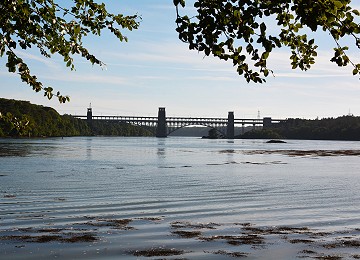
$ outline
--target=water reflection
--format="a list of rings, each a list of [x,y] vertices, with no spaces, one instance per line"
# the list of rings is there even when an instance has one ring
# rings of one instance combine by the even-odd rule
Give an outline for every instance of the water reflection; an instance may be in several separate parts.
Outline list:
[[[165,149],[166,143],[165,138],[158,138],[157,143],[157,154],[159,158],[163,158],[163,160],[166,156],[166,147]]]
[[[9,143],[0,143],[0,157],[9,157],[7,156],[23,157],[27,156],[31,154],[31,146],[25,144]]]
[[[92,158],[92,138],[88,138],[87,140],[86,138],[86,158],[89,160],[93,159]]]
[[[304,256],[298,253],[313,247],[328,255],[336,252],[335,245],[344,259],[358,250],[360,210],[356,201],[360,201],[359,156],[318,156],[316,160],[307,156],[292,157],[281,153],[258,153],[270,147],[261,140],[202,140],[194,138],[106,138],[102,137],[80,138],[66,139],[8,140],[0,139],[0,151],[8,157],[0,157],[0,228],[3,232],[0,239],[1,259],[37,259],[58,256],[69,258],[86,253],[88,258],[115,258],[120,255],[130,259],[136,259],[127,252],[151,248],[158,245],[169,248],[185,248],[192,252],[182,258],[226,259],[231,257],[203,252],[225,252],[234,248],[227,240],[235,243],[270,237],[275,240],[265,240],[254,245],[244,244],[240,251],[249,250],[249,259],[279,259],[279,257],[268,257],[269,251],[277,254],[281,248],[294,252],[293,257],[280,256],[284,259],[294,259]],[[344,142],[290,141],[285,148],[300,151],[358,149],[359,143]],[[93,243],[63,243],[68,236],[76,234],[80,238],[85,234],[94,234],[100,241]],[[187,239],[178,234],[190,234],[198,228],[206,240],[195,237]],[[216,223],[216,229],[201,228],[199,222],[211,228],[208,223]],[[324,247],[324,241],[334,240],[330,250]],[[36,243],[31,239],[56,239],[48,242]],[[344,247],[343,239],[349,246],[350,236],[356,247]],[[316,237],[309,242],[310,230],[316,230]],[[29,157],[9,157],[10,154],[19,153]],[[273,149],[284,149],[282,145],[273,144]],[[294,233],[284,227],[297,228]],[[253,236],[247,235],[247,231],[254,232]],[[247,155],[241,151],[254,151]],[[94,161],[84,161],[85,156]],[[263,161],[284,163],[262,163]],[[131,226],[125,227],[129,221]]]
[[[228,149],[226,155],[227,159],[226,159],[228,164],[231,164],[236,163],[234,159],[235,150],[233,149]],[[234,144],[234,140],[227,140],[227,142],[228,144],[232,145]]]

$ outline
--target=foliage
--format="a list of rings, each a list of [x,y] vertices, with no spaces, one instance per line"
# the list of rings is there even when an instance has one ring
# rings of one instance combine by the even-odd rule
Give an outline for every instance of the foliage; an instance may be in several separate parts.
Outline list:
[[[153,135],[150,130],[128,124],[122,123],[110,122],[98,120],[93,120],[90,126],[88,124],[85,120],[82,120],[66,114],[62,116],[55,110],[49,107],[45,107],[38,105],[34,105],[27,101],[23,101],[11,100],[0,98],[0,137],[10,136],[15,137],[23,137],[27,136],[36,137],[82,136],[97,135],[130,136],[148,136]]]
[[[208,132],[208,135],[206,136],[202,136],[203,139],[219,139],[224,138],[224,137],[220,131],[219,131],[215,128],[210,128]]]
[[[177,14],[176,22],[180,40],[188,43],[190,49],[194,49],[207,55],[212,55],[223,60],[231,60],[239,75],[243,75],[248,82],[252,81],[259,83],[265,82],[265,78],[274,72],[268,67],[267,62],[270,55],[276,48],[287,47],[291,50],[290,59],[292,68],[309,69],[315,62],[317,46],[314,39],[308,39],[307,32],[323,30],[334,39],[334,54],[331,60],[339,66],[352,65],[354,75],[360,74],[360,65],[352,61],[348,55],[349,46],[341,46],[341,40],[349,38],[354,42],[353,48],[360,49],[360,38],[359,11],[351,7],[351,0],[320,0],[316,1],[302,0],[194,0],[196,15],[192,17],[180,14],[180,7],[185,7],[185,0],[173,0]],[[36,75],[32,75],[27,64],[18,54],[18,48],[26,50],[34,47],[45,57],[49,58],[54,54],[59,54],[70,69],[74,70],[74,56],[78,55],[92,63],[104,66],[103,62],[89,52],[83,43],[83,38],[91,34],[99,35],[106,29],[121,41],[128,41],[121,31],[138,29],[140,17],[136,15],[128,16],[108,12],[104,3],[99,4],[91,0],[72,0],[67,3],[57,0],[3,0],[0,4],[0,57],[6,56],[8,72],[18,73],[21,79],[32,87],[37,92],[42,91],[49,100],[55,95],[61,103],[69,101],[69,97],[61,95],[59,91],[55,92],[51,86],[45,87]],[[277,22],[277,28],[267,26],[273,22]]]
[[[69,101],[69,97],[61,95],[60,92],[54,92],[52,87],[44,87],[42,82],[39,81],[35,75],[32,75],[28,66],[25,61],[18,56],[16,49],[20,48],[25,50],[34,47],[38,49],[43,56],[49,58],[56,53],[62,56],[66,66],[72,70],[76,69],[73,63],[73,55],[79,55],[86,59],[92,64],[105,65],[102,61],[89,52],[82,42],[83,38],[90,34],[96,35],[100,35],[103,30],[108,30],[121,41],[127,41],[127,38],[122,34],[121,30],[126,29],[130,30],[137,29],[139,24],[137,15],[131,16],[125,16],[121,14],[116,15],[108,12],[104,4],[98,4],[91,0],[73,0],[68,9],[63,1],[49,0],[5,0],[0,2],[0,57],[4,56],[7,57],[7,67],[10,72],[19,74],[22,80],[31,86],[36,92],[43,91],[45,96],[50,99],[55,95],[61,103]]]
[[[0,127],[2,126],[9,135],[15,136],[13,135],[20,136],[26,136],[30,134],[31,125],[26,115],[22,115],[21,118],[14,117],[10,112],[8,112],[3,115],[0,111]],[[0,136],[5,135],[3,130],[0,128]]]
[[[15,137],[28,136],[36,137],[47,136],[63,136],[86,135],[90,135],[91,131],[85,122],[67,115],[62,116],[58,114],[58,112],[51,108],[32,104],[27,101],[23,101],[11,100],[0,98],[0,111],[2,111],[2,117],[0,117],[0,136],[11,136]]]
[[[211,128],[208,133],[210,139],[217,139],[219,137],[216,129],[215,128]]]
[[[350,116],[344,116],[336,118],[327,118],[319,120],[290,119],[286,122],[278,126],[280,133],[288,138],[295,139],[312,139],[335,140],[360,140],[360,117]]]
[[[279,138],[298,139],[321,140],[360,140],[360,117],[350,116],[343,116],[336,118],[327,118],[319,120],[289,119],[284,122],[278,124],[274,124],[271,129],[264,129],[260,131],[253,131],[244,134],[241,138]],[[269,132],[279,136],[268,136]]]
[[[317,46],[314,39],[309,39],[306,32],[310,30],[314,32],[322,30],[330,34],[334,41],[334,57],[330,60],[340,66],[353,65],[353,75],[360,74],[360,64],[353,63],[347,54],[348,46],[341,46],[340,41],[344,38],[353,39],[355,48],[360,49],[360,29],[359,20],[360,12],[350,6],[351,0],[319,0],[315,1],[303,0],[245,0],[241,1],[233,0],[197,0],[194,4],[197,13],[193,18],[186,15],[180,15],[179,7],[185,7],[185,0],[173,0],[177,13],[177,29],[180,40],[189,44],[189,48],[202,52],[207,56],[212,55],[223,60],[231,60],[239,75],[243,75],[248,82],[252,81],[259,83],[265,82],[265,77],[274,72],[266,65],[271,52],[276,48],[287,47],[292,51],[290,57],[292,69],[299,68],[303,70],[308,70],[315,61]],[[268,23],[274,21],[278,24],[277,28],[269,28]]]
[[[263,129],[261,130],[255,130],[249,131],[240,136],[242,137],[240,138],[247,139],[279,139],[283,138],[280,134],[273,130],[269,129]]]
[[[102,120],[92,120],[91,127],[93,134],[97,135],[114,136],[153,136],[153,133],[152,133],[150,128],[147,129],[142,127],[136,126],[131,125],[131,124],[115,122],[108,121]]]

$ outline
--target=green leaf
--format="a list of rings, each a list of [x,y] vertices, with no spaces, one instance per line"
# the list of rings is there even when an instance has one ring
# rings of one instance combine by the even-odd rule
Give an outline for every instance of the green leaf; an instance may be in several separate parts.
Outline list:
[[[337,0],[333,1],[335,6],[338,8],[339,8],[343,7],[343,3],[340,1],[335,1]]]
[[[185,7],[185,0],[173,0],[174,5],[177,6],[180,4],[182,7]]]
[[[268,58],[270,53],[268,52],[264,52],[262,55],[262,59],[266,59],[265,60]]]
[[[355,15],[360,16],[360,12],[357,10],[355,9],[351,11],[355,14]]]

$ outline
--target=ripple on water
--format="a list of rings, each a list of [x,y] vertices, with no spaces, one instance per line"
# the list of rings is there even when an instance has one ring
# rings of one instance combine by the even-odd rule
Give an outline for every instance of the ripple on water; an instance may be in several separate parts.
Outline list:
[[[242,152],[243,146],[254,148],[250,151],[265,151],[261,143],[247,143],[243,140],[232,143],[213,143],[205,140],[181,139],[181,143],[170,138],[158,143],[158,139],[94,138],[75,138],[66,140],[36,140],[22,143],[19,139],[11,145],[13,150],[23,152],[1,157],[0,188],[0,249],[8,259],[20,259],[46,259],[50,257],[71,258],[78,254],[91,258],[112,258],[133,259],[147,255],[157,258],[217,259],[233,257],[246,257],[250,259],[281,259],[334,257],[355,258],[359,249],[360,197],[360,177],[357,173],[359,158],[356,154],[343,154],[335,156],[317,156],[318,160],[313,160],[314,153],[290,156],[284,152]],[[308,151],[351,150],[358,144],[345,143],[350,147],[344,150],[344,143],[332,142],[303,143],[295,140],[290,150]]]

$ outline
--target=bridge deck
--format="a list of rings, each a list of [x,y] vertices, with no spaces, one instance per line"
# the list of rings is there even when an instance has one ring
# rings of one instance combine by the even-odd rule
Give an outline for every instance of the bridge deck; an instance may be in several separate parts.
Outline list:
[[[211,117],[207,118],[195,117],[166,117],[166,122],[172,124],[170,123],[185,124],[225,124],[228,122],[228,118],[215,118]],[[157,123],[159,117],[154,117],[132,116],[104,116],[92,116],[93,121],[94,120],[120,121],[129,122],[136,122],[153,123]],[[234,118],[234,124],[238,124],[245,125],[243,124],[259,125],[263,125],[263,119],[248,119]],[[271,119],[271,123],[278,123],[287,120],[281,119]],[[80,119],[87,119],[87,116],[81,115],[73,116]]]

